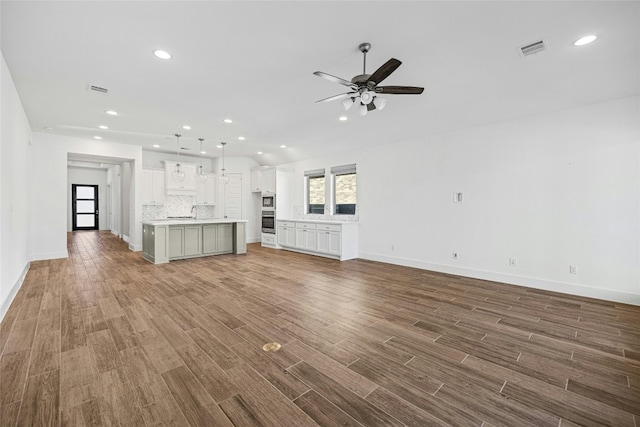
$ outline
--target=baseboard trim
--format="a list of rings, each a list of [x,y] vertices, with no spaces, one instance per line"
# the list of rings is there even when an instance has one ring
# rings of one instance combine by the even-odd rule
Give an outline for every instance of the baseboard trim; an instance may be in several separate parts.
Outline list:
[[[122,235],[122,240],[123,238],[124,242],[129,243],[130,241],[130,240],[129,236],[126,235]]]
[[[41,253],[35,253],[31,255],[30,259],[31,261],[46,260],[53,259],[68,258],[68,251],[66,250],[64,251],[53,252]]]
[[[130,244],[128,246],[131,251],[137,252],[142,251],[142,245],[138,245]]]
[[[634,305],[640,305],[640,294],[629,293],[599,288],[578,284],[501,273],[488,271],[465,268],[441,264],[437,264],[416,260],[392,257],[371,253],[359,253],[359,258],[363,259],[410,267],[467,277],[498,282],[568,294]]]
[[[23,271],[17,281],[15,282],[5,300],[0,308],[0,323],[3,320],[17,293],[23,284],[30,267],[30,262],[28,262],[23,270]]]

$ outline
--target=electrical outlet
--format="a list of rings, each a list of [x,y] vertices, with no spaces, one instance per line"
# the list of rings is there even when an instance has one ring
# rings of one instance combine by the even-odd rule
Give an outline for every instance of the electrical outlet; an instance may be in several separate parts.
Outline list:
[[[456,259],[457,261],[458,257],[458,253],[457,252],[453,252],[452,255],[453,259]]]
[[[577,266],[573,265],[570,265],[569,268],[569,273],[573,275],[577,275]]]
[[[509,260],[509,265],[513,267],[517,266],[517,258],[513,257],[510,257]]]

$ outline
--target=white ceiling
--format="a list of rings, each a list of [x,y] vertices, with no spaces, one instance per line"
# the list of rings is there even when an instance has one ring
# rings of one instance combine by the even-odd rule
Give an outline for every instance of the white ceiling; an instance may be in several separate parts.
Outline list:
[[[160,152],[176,150],[175,132],[182,133],[181,144],[196,150],[201,136],[209,156],[219,156],[215,143],[227,141],[227,156],[251,156],[261,164],[279,164],[351,149],[416,139],[428,141],[429,135],[639,94],[640,68],[640,2],[601,1],[472,2],[434,1],[273,2],[217,1],[99,2],[1,1],[1,48],[34,131],[89,138],[99,134],[106,141],[136,144],[153,151],[152,144],[161,144]],[[373,44],[366,63],[369,74],[393,56],[404,63],[383,84],[425,86],[423,95],[389,95],[386,108],[361,117],[355,110],[345,113],[339,101],[314,105],[314,101],[344,92],[344,87],[312,75],[317,69],[347,79],[362,72],[361,41]],[[526,58],[519,55],[518,47],[544,38],[550,50]],[[578,48],[571,44],[586,33],[600,36],[594,44]],[[170,61],[158,60],[151,52],[160,48],[174,55]],[[110,89],[107,95],[87,91],[90,83]],[[107,108],[120,112],[116,118],[104,114]],[[345,123],[337,120],[344,113],[350,118]],[[109,125],[109,131],[98,130],[98,125]],[[232,124],[223,123],[224,118],[234,119]]]

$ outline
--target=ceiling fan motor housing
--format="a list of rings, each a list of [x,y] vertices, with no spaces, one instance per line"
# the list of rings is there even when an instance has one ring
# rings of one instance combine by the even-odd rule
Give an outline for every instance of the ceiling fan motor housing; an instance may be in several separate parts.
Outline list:
[[[355,84],[365,84],[369,78],[370,76],[370,74],[362,74],[354,76],[351,80],[351,82]]]

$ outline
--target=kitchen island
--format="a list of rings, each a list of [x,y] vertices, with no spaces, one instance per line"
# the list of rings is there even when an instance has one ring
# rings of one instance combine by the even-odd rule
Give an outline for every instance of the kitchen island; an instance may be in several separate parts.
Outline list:
[[[155,264],[162,264],[173,260],[227,254],[246,254],[246,220],[205,219],[163,219],[142,221],[143,231],[143,258]]]

